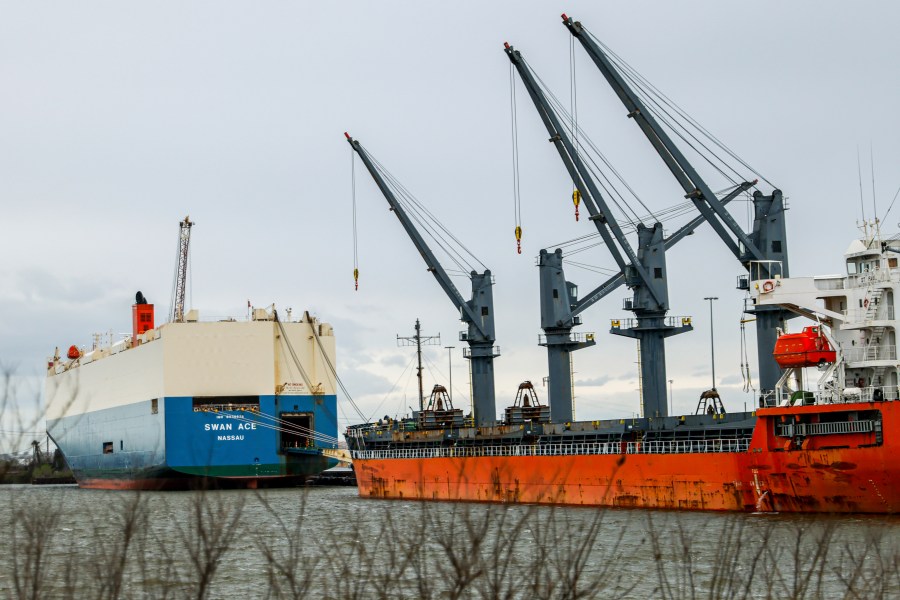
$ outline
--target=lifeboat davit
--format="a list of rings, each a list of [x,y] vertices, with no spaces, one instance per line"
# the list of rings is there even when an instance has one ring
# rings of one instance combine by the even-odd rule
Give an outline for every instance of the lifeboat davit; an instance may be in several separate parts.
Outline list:
[[[784,334],[778,337],[773,353],[776,361],[782,369],[815,366],[822,364],[836,362],[836,353],[822,332],[820,326],[809,326],[803,328],[802,332],[793,334]]]

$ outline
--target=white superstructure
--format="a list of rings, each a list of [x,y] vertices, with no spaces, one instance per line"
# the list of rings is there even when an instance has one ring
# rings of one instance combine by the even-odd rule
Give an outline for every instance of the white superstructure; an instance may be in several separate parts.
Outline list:
[[[882,239],[876,224],[863,227],[863,237],[852,242],[844,253],[846,273],[842,274],[810,277],[780,278],[778,263],[751,263],[751,269],[758,273],[769,272],[769,278],[756,279],[749,293],[757,305],[780,305],[828,326],[830,330],[830,340],[837,353],[837,361],[826,368],[818,378],[815,400],[819,402],[832,402],[898,399],[898,354],[895,311],[895,300],[900,292],[900,241]],[[791,391],[786,373],[779,385]],[[774,400],[780,404],[785,400],[781,397]]]
[[[48,420],[136,403],[150,398],[335,394],[336,382],[332,369],[335,363],[335,345],[332,327],[305,313],[298,321],[276,322],[273,310],[256,309],[251,320],[230,320],[200,323],[194,310],[187,321],[166,323],[137,336],[138,344],[133,344],[130,338],[86,352],[76,359],[54,358],[49,359],[46,385],[46,412]]]

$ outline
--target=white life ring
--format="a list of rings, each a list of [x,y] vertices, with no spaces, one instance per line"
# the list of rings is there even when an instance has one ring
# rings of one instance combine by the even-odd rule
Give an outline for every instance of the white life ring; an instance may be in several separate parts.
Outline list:
[[[763,283],[762,292],[766,293],[770,292],[774,290],[775,285],[774,281],[770,280],[768,280]]]

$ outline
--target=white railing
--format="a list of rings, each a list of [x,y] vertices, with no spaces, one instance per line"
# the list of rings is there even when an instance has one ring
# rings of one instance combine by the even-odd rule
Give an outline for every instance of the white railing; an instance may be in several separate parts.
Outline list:
[[[861,390],[859,396],[848,394],[846,389],[844,393],[844,402],[854,402],[859,401],[863,402],[882,401],[895,401],[900,399],[900,391],[897,386],[869,386],[871,387],[857,388]]]
[[[869,420],[863,420],[861,421],[833,422],[819,423],[777,424],[776,431],[776,435],[783,437],[792,437],[796,435],[806,436],[819,435],[827,435],[857,433],[868,433],[876,430],[875,421]]]
[[[716,439],[714,440],[675,440],[665,441],[559,444],[524,445],[423,448],[379,450],[355,450],[351,453],[354,459],[402,459],[536,456],[614,455],[629,454],[669,454],[747,452],[750,439]]]
[[[815,278],[814,283],[815,287],[820,290],[835,290],[844,289],[844,281],[842,277],[830,277],[828,278]]]
[[[896,386],[888,386],[850,387],[852,383],[848,382],[848,386],[839,397],[837,392],[808,392],[813,394],[814,404],[836,404],[881,401],[897,401],[900,397],[900,388]],[[792,392],[784,391],[779,399],[774,392],[766,395],[763,402],[764,407],[788,406]],[[799,398],[794,404],[798,405],[802,403]]]
[[[692,318],[688,316],[666,316],[663,321],[665,326],[670,327],[678,327],[691,325]],[[627,318],[625,319],[611,319],[611,328],[618,329],[630,329],[637,328],[640,323],[638,319],[634,318]]]
[[[842,347],[842,354],[845,361],[850,362],[878,360],[895,360],[897,356],[896,346],[886,345],[855,346],[846,346]]]
[[[864,321],[876,321],[893,320],[895,316],[894,306],[888,306],[882,305],[877,307],[871,318],[868,317],[868,309],[856,307],[843,310],[841,312],[844,316],[846,321],[850,323]]]
[[[492,346],[490,349],[490,354],[484,354],[481,356],[489,356],[496,357],[500,356],[500,346]],[[462,352],[464,358],[472,358],[473,355],[471,347],[463,347]]]
[[[569,334],[568,339],[569,342],[583,343],[586,341],[591,342],[595,340],[595,332],[574,332]],[[547,345],[547,338],[546,334],[538,334],[538,345]]]

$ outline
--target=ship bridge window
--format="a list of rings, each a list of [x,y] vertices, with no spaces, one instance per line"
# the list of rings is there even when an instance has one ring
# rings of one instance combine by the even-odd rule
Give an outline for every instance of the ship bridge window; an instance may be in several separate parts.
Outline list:
[[[197,397],[193,398],[193,412],[259,412],[260,404],[258,396],[217,396],[213,397]]]
[[[857,273],[857,264],[854,262],[847,261],[847,273],[851,275],[853,275]]]

